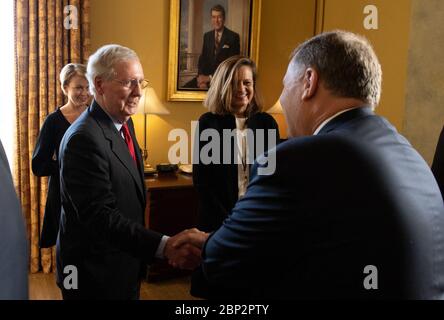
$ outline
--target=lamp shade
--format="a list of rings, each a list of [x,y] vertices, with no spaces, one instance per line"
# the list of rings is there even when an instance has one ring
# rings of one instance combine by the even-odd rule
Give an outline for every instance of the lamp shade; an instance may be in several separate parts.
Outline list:
[[[279,99],[278,99],[276,103],[269,109],[266,112],[270,114],[283,114],[283,110],[280,102]]]
[[[165,115],[170,114],[169,110],[162,104],[157,95],[155,91],[152,87],[148,86],[148,87],[144,89],[143,94],[139,102],[137,113],[140,114],[148,114]]]

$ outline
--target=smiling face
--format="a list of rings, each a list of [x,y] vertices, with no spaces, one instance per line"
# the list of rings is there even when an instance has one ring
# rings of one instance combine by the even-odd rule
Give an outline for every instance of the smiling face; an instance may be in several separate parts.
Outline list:
[[[76,75],[70,79],[68,83],[64,88],[65,93],[70,103],[71,103],[76,107],[82,107],[86,106],[89,102],[90,97],[89,92],[89,87],[87,79],[84,76]]]
[[[223,29],[225,20],[222,12],[220,11],[213,10],[212,12],[211,10],[211,22],[214,30],[218,32],[222,30]]]
[[[134,59],[132,60],[123,60],[116,63],[114,67],[115,75],[113,79],[105,80],[96,77],[96,88],[100,97],[98,101],[101,106],[116,120],[122,123],[126,122],[130,117],[136,113],[138,104],[142,94],[142,90],[139,85],[135,83],[129,86],[123,84],[129,80],[138,80],[140,83],[144,78],[143,70],[139,60]]]
[[[231,102],[232,108],[237,116],[245,116],[245,112],[248,106],[251,102],[254,96],[254,84],[253,73],[251,67],[244,65],[239,68],[237,72],[237,85],[233,91],[232,104]]]

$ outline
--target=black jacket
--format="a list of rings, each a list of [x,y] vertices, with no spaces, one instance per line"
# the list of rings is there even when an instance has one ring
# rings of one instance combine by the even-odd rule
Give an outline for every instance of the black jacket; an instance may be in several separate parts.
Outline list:
[[[214,52],[215,42],[215,31],[213,30],[205,33],[204,37],[202,51],[198,63],[198,74],[207,75],[212,75],[215,71],[221,62],[232,56],[240,54],[240,41],[239,34],[225,27],[222,35],[219,48],[217,52]]]
[[[443,196],[444,198],[444,128],[443,128],[439,137],[439,138],[435,152],[433,161],[431,169],[436,179],[440,189]]]
[[[127,122],[134,144],[138,165],[134,164],[124,140],[109,117],[95,101],[70,127],[63,138],[60,149],[60,163],[62,210],[60,229],[57,245],[57,279],[59,286],[63,286],[64,268],[70,264],[78,269],[78,290],[72,292],[74,298],[105,299],[129,299],[137,297],[141,277],[145,275],[146,264],[152,262],[161,239],[161,234],[145,229],[144,224],[144,213],[146,202],[146,192],[143,175],[143,165],[139,147],[136,141],[132,121]]]
[[[231,146],[230,150],[231,154],[230,164],[223,164],[224,153],[222,137],[224,129],[234,130],[236,127],[235,117],[232,115],[218,115],[208,112],[200,117],[198,134],[195,138],[195,145],[200,154],[202,150],[208,143],[204,141],[200,142],[198,138],[205,129],[215,129],[221,138],[220,160],[220,164],[204,164],[200,161],[193,165],[193,183],[199,195],[199,223],[198,228],[205,231],[213,231],[220,227],[224,219],[228,216],[238,199],[238,165],[234,163],[234,139],[231,139]],[[279,134],[278,125],[271,115],[264,113],[257,113],[247,119],[247,128],[252,129],[256,141],[257,129],[265,129],[263,151],[256,150],[256,143],[254,150],[250,151],[251,155],[259,156],[264,151],[266,151],[270,148],[270,144],[275,147],[279,141]],[[267,131],[269,129],[273,130],[276,133],[274,142],[269,142]]]

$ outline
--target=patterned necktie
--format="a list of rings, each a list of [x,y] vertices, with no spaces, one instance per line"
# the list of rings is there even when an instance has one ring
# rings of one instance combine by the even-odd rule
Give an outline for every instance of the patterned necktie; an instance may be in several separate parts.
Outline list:
[[[129,150],[129,152],[134,162],[137,167],[137,162],[135,152],[133,141],[131,136],[129,130],[127,123],[124,123],[121,130],[124,136],[125,141]]]

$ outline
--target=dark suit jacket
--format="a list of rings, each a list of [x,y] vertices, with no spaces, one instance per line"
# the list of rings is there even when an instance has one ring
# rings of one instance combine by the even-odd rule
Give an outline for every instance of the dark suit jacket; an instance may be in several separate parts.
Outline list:
[[[19,202],[16,195],[7,159],[1,141],[0,142],[0,300],[7,300],[28,299],[28,253],[27,240],[24,223]]]
[[[211,235],[204,247],[200,288],[196,285],[195,290],[205,288],[209,297],[285,298],[389,298],[444,299],[444,207],[438,187],[427,164],[408,142],[384,119],[376,115],[367,107],[346,112],[329,122],[317,136],[290,139],[276,148],[277,170],[272,176],[257,176],[257,164],[252,169],[253,175],[246,196],[237,203],[230,216],[221,228]],[[377,290],[365,290],[364,282],[369,274],[364,273],[365,267],[370,265],[377,267]]]
[[[441,193],[444,198],[444,128],[443,128],[439,137],[431,169],[437,181],[441,191]]]
[[[143,164],[139,148],[134,133],[132,121],[127,121],[134,143],[138,165],[134,164],[124,140],[109,117],[95,101],[68,129],[61,143],[60,156],[62,211],[60,229],[57,244],[57,269],[59,286],[63,286],[64,268],[68,265],[74,265],[78,270],[78,291],[74,292],[74,297],[87,298],[128,299],[137,297],[139,281],[146,271],[146,264],[152,262],[161,239],[161,234],[144,229],[144,214],[146,193],[143,176]]]
[[[198,63],[198,75],[212,75],[215,71],[221,62],[232,56],[240,54],[240,41],[239,34],[225,27],[222,35],[220,45],[218,50],[215,55],[214,49],[215,47],[215,31],[213,30],[205,33],[204,36],[202,51]]]
[[[198,193],[199,199],[199,223],[198,228],[204,231],[213,231],[220,227],[223,221],[231,211],[238,199],[238,165],[234,163],[234,139],[231,139],[231,164],[222,164],[224,157],[223,148],[220,148],[220,164],[204,164],[201,162],[193,165],[193,183]],[[237,128],[234,115],[217,115],[209,112],[202,115],[199,120],[199,127],[195,142],[196,149],[200,151],[210,142],[201,142],[197,140],[205,129],[215,129],[221,138],[221,147],[222,145],[223,129],[233,130]],[[279,141],[279,134],[278,125],[271,115],[264,113],[257,113],[247,119],[247,128],[252,129],[256,142],[256,129],[262,129],[266,130],[271,129],[276,131],[276,140],[272,142],[272,146],[276,146]],[[252,155],[259,155],[270,148],[267,131],[265,131],[264,137],[265,139],[262,151],[252,150]]]

